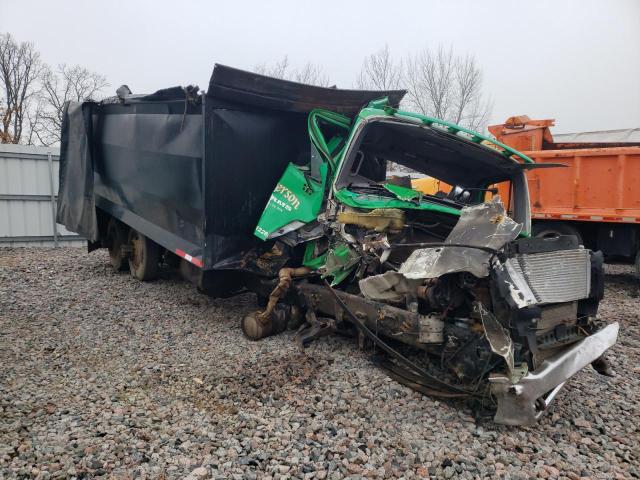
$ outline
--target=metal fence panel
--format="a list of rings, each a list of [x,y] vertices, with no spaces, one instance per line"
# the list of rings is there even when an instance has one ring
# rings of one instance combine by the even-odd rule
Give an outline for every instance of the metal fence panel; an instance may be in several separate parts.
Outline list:
[[[62,225],[57,224],[54,230],[55,208],[53,202],[58,191],[59,147],[42,147],[0,144],[0,246],[53,246],[57,244],[67,246],[78,246],[87,245],[85,241],[75,233],[67,231]],[[54,197],[51,190],[53,185]]]

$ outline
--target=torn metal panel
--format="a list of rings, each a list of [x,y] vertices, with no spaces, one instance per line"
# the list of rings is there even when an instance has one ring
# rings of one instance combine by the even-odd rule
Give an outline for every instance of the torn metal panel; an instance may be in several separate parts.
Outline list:
[[[537,304],[538,300],[535,296],[524,277],[515,270],[513,263],[508,260],[504,263],[496,266],[496,270],[499,275],[507,286],[510,297],[518,308],[523,308]]]
[[[414,294],[421,280],[409,280],[402,274],[392,271],[388,271],[383,274],[367,277],[360,280],[359,285],[361,293],[368,299],[379,301],[386,301],[396,303],[403,302],[409,292]]]
[[[294,246],[299,244],[317,239],[325,235],[325,224],[313,222],[297,229],[289,231],[281,236],[278,240],[290,246]]]
[[[615,322],[566,349],[554,356],[543,361],[539,368],[530,372],[517,383],[513,385],[508,375],[492,374],[489,378],[491,385],[491,391],[497,400],[498,406],[494,419],[498,423],[513,425],[530,425],[536,423],[546,407],[562,385],[577,372],[597,359],[609,348],[615,344],[619,329],[619,324]]]
[[[466,244],[491,248],[497,250],[516,238],[522,230],[522,226],[508,217],[499,196],[495,196],[489,201],[475,206],[465,207],[461,210],[460,219],[448,237],[446,243]]]
[[[334,247],[329,249],[324,266],[319,269],[322,273],[323,278],[329,277],[333,277],[332,286],[341,283],[356,267],[360,263],[361,257],[354,249],[347,244],[341,243]]]
[[[517,223],[507,216],[503,205],[497,195],[490,201],[479,205],[462,208],[459,220],[445,241],[446,244],[466,245],[470,247],[454,246],[434,247],[415,250],[401,266],[399,272],[412,279],[423,278],[436,278],[448,273],[461,272],[469,272],[479,278],[489,276],[489,265],[492,254],[486,251],[471,247],[484,247],[497,250],[516,238],[522,230],[522,224]]]
[[[513,342],[509,334],[492,313],[485,308],[480,302],[475,302],[473,308],[474,313],[481,319],[484,331],[488,342],[492,351],[504,359],[506,363],[509,375],[512,376],[514,369],[514,353]]]

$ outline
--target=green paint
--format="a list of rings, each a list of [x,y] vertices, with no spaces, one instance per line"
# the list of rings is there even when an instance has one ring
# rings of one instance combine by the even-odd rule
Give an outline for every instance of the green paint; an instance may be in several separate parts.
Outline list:
[[[340,243],[315,257],[316,240],[310,242],[305,246],[305,250],[302,264],[314,270],[320,270],[322,273],[322,278],[333,278],[331,285],[334,286],[342,282],[358,265],[360,261],[360,255],[351,247],[345,243]]]
[[[351,127],[351,119],[341,114],[320,109],[315,109],[309,114],[308,121],[308,129],[311,141],[323,157],[329,164],[334,175],[337,166],[335,161],[336,157],[342,153],[346,145],[345,141]],[[323,125],[335,127],[342,133],[332,136],[328,141],[322,131]]]
[[[396,110],[389,106],[389,102],[388,97],[382,97],[382,98],[374,100],[371,101],[367,106],[368,108],[373,109],[384,110],[391,109],[395,111]]]
[[[314,240],[306,243],[303,259],[303,265],[308,267],[314,270],[318,269],[325,265],[327,254],[329,252],[325,252],[316,257],[314,256],[315,248],[318,241]]]
[[[360,263],[361,257],[352,247],[345,243],[340,243],[336,246],[329,249],[326,256],[325,263],[323,267],[324,271],[322,278],[333,277],[331,284],[333,286],[340,284]]]
[[[424,196],[420,202],[395,199],[373,194],[361,194],[351,191],[346,188],[338,190],[335,194],[335,198],[340,202],[348,206],[356,208],[364,208],[368,209],[385,208],[414,209],[432,211],[458,216],[460,215],[460,210],[430,202]]]
[[[313,178],[308,171],[303,170],[290,162],[274,190],[254,232],[258,238],[265,240],[272,234],[284,228],[293,222],[300,222],[304,224],[315,220],[320,211],[324,199],[327,174],[327,163],[321,163],[318,167],[320,179]]]
[[[395,195],[399,199],[405,201],[409,201],[422,198],[422,193],[415,190],[414,189],[387,183],[388,184],[384,184],[384,188]]]

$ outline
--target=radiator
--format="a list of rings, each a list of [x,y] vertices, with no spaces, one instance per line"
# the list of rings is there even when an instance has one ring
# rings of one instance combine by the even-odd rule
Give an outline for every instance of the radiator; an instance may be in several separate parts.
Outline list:
[[[589,250],[583,249],[575,249],[529,254],[519,254],[507,260],[507,268],[525,280],[536,301],[531,303],[543,304],[569,302],[582,299],[588,297],[590,292],[591,270]]]

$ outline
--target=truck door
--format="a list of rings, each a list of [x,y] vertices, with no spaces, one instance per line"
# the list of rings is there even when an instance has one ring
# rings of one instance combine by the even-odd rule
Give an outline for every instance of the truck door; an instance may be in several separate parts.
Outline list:
[[[275,238],[295,230],[316,219],[321,210],[326,194],[327,179],[334,173],[350,131],[351,121],[347,116],[324,110],[314,110],[308,116],[308,128],[310,139],[310,161],[305,167],[289,163],[273,191],[254,232],[257,237],[263,240]]]

